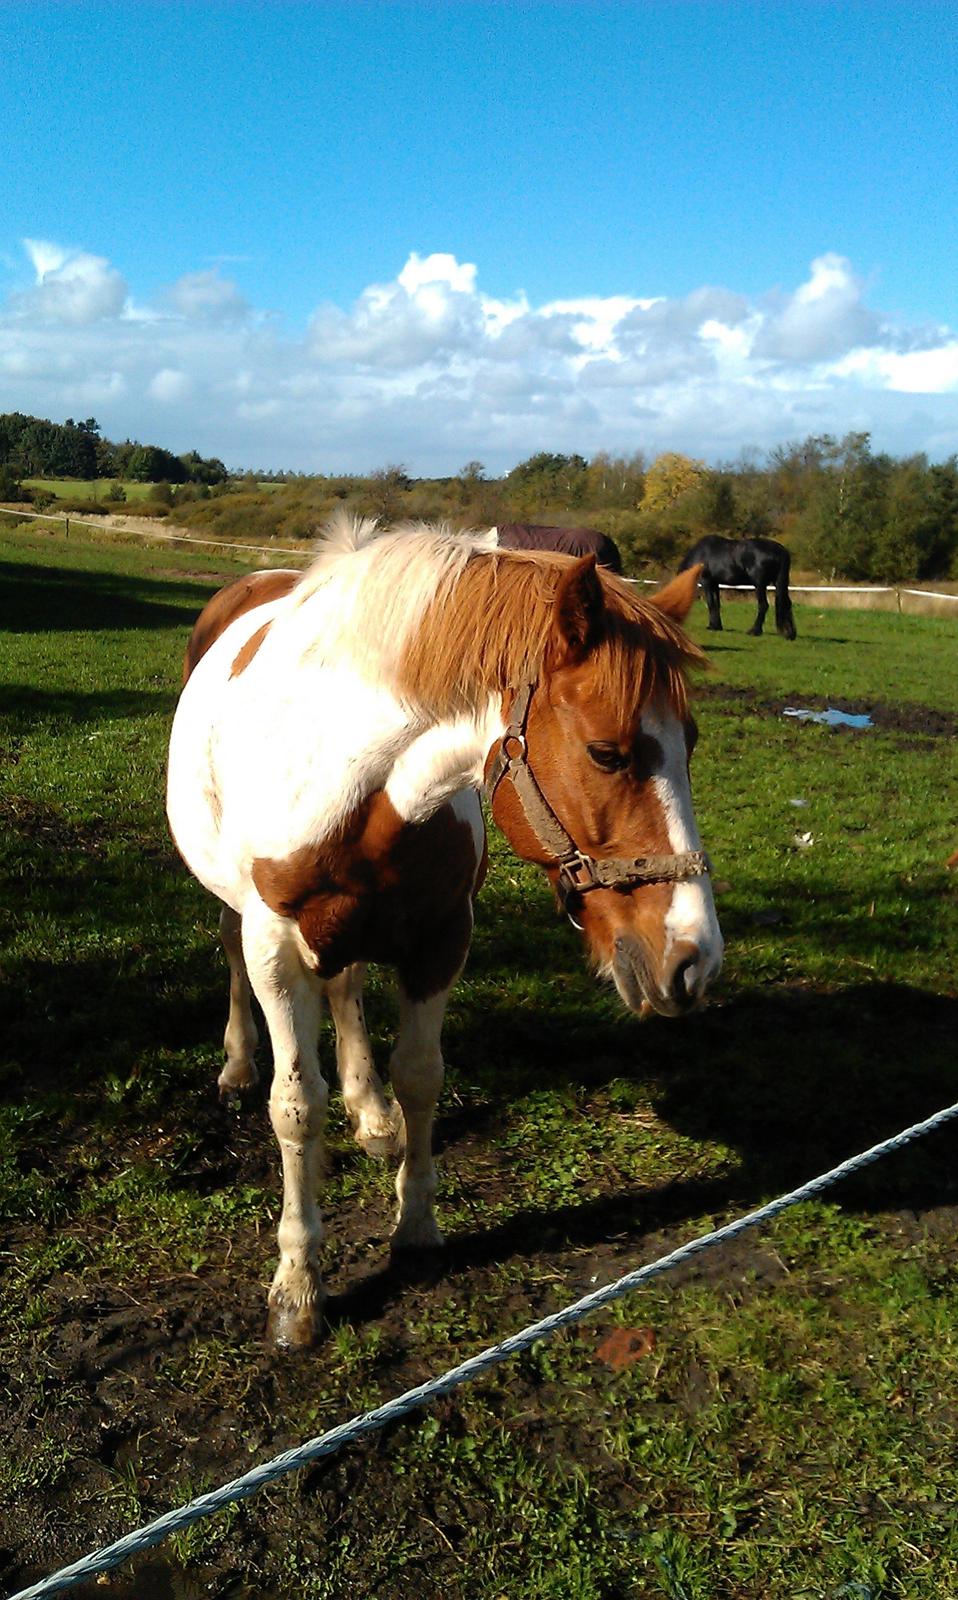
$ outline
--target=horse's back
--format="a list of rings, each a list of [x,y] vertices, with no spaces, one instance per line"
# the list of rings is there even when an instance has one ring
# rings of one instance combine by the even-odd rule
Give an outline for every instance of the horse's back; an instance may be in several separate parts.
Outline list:
[[[195,623],[186,648],[183,670],[184,684],[210,648],[234,621],[250,611],[288,594],[300,579],[301,573],[289,568],[255,572],[239,578],[217,591],[205,605]]]
[[[683,571],[695,565],[701,565],[706,575],[717,582],[726,584],[751,583],[757,576],[772,582],[776,574],[783,569],[787,574],[790,563],[789,551],[778,542],[764,537],[733,539],[715,534],[703,537],[684,554],[678,570]]]
[[[516,523],[499,525],[496,529],[500,547],[529,551],[548,550],[579,557],[594,555],[599,564],[614,572],[622,572],[621,555],[614,541],[599,530],[586,527],[559,527],[544,525]]]
[[[710,571],[715,562],[727,559],[733,553],[738,542],[719,535],[707,535],[696,542],[684,555],[677,571],[684,571],[695,565],[701,565]]]

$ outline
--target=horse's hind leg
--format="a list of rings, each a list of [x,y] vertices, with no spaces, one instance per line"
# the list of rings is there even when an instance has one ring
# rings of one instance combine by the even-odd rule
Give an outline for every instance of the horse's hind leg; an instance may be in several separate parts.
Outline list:
[[[252,986],[267,1021],[274,1055],[274,1072],[269,1104],[272,1126],[281,1150],[283,1173],[283,1201],[278,1233],[280,1260],[269,1294],[268,1338],[281,1348],[308,1345],[319,1331],[323,1297],[318,1255],[322,1229],[317,1201],[322,1162],[322,1141],[329,1093],[319,1069],[318,1042],[322,997],[321,981],[302,959],[293,924],[258,902],[244,911],[242,927],[244,953]]]
[[[762,636],[764,624],[768,609],[767,588],[765,584],[756,584],[755,589],[758,608],[756,619],[753,625],[747,632],[753,636]]]
[[[326,993],[336,1030],[337,1065],[344,1103],[357,1142],[367,1154],[380,1157],[398,1154],[402,1147],[402,1115],[399,1107],[388,1100],[374,1064],[363,1011],[363,986],[366,968],[365,963],[356,963],[326,983]]]
[[[717,581],[703,574],[701,580],[702,589],[708,612],[708,630],[713,631],[722,631],[723,626],[721,618],[719,585]]]
[[[223,905],[220,915],[220,935],[228,960],[230,976],[230,1009],[224,1036],[225,1064],[217,1080],[221,1095],[226,1096],[232,1091],[250,1089],[259,1079],[253,1056],[259,1039],[252,1011],[250,986],[243,953],[240,915],[229,906]]]

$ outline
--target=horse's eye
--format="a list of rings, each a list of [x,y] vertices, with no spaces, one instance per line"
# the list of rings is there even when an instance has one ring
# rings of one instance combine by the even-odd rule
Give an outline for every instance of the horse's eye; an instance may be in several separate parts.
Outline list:
[[[630,763],[630,755],[622,752],[616,745],[608,744],[594,744],[587,745],[587,752],[592,761],[602,770],[609,773],[621,771],[628,767]]]

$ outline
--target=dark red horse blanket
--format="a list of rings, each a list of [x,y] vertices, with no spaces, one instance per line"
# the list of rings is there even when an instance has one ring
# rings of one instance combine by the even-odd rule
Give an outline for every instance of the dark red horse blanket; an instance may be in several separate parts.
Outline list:
[[[527,524],[507,524],[497,526],[498,543],[502,547],[521,550],[553,550],[579,557],[594,554],[598,563],[617,573],[623,569],[619,550],[611,538],[597,530],[584,527],[556,527]]]

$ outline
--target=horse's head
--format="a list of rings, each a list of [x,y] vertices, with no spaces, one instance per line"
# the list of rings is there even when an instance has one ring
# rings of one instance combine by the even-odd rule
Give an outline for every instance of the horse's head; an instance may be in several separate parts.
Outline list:
[[[723,946],[704,857],[693,817],[689,770],[696,729],[687,707],[684,670],[699,655],[680,628],[694,597],[698,568],[683,573],[650,600],[640,600],[622,581],[597,573],[594,558],[586,558],[564,572],[557,587],[553,619],[539,677],[506,700],[507,731],[487,765],[494,817],[520,856],[543,865],[601,970],[611,975],[623,1000],[633,1010],[676,1016],[694,1007],[720,969]]]

